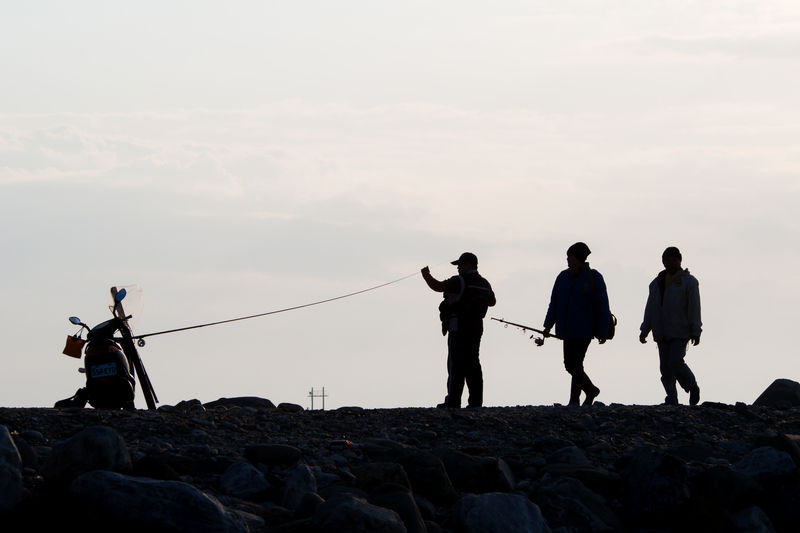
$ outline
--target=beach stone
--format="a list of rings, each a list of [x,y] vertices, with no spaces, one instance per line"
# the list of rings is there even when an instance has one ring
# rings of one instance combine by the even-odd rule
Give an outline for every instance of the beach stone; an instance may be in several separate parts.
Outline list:
[[[370,493],[376,487],[388,483],[393,483],[398,484],[410,489],[411,486],[405,471],[401,465],[396,463],[378,462],[371,462],[360,465],[356,472],[359,488]]]
[[[312,471],[307,465],[298,465],[295,469],[286,484],[282,501],[282,507],[292,510],[298,510],[301,506],[303,496],[307,493],[317,493],[316,479]]]
[[[261,463],[267,465],[288,465],[297,463],[301,459],[302,455],[301,450],[293,446],[281,444],[259,444],[255,445],[249,445],[244,448],[244,456],[250,461],[255,464]]]
[[[443,464],[454,489],[459,492],[464,493],[474,493],[486,491],[490,483],[489,477],[480,458],[469,455],[458,450],[443,446],[435,448],[432,452]]]
[[[114,472],[129,471],[132,466],[130,457],[123,439],[116,431],[108,427],[97,426],[85,429],[71,438],[55,443],[45,462],[42,473],[47,482],[58,485],[67,484],[82,474],[97,470],[106,470]]]
[[[777,405],[785,402],[794,407],[800,406],[800,383],[787,379],[777,379],[754,401],[752,405],[769,407]]]
[[[11,436],[13,440],[22,461],[22,468],[36,469],[38,465],[38,454],[33,447],[29,445],[27,441],[18,434],[12,434]]]
[[[752,506],[756,503],[764,491],[760,484],[753,478],[738,472],[727,466],[713,466],[693,478],[693,495],[705,499],[724,505],[733,512]]]
[[[4,460],[0,460],[0,515],[10,511],[21,500],[22,480],[20,469],[16,468]]]
[[[455,533],[550,533],[551,531],[538,506],[526,498],[514,494],[492,493],[477,495],[469,495],[462,497],[451,510],[450,517],[452,528]]]
[[[234,514],[230,513],[215,499],[185,483],[170,481],[159,481],[131,477],[108,471],[93,471],[80,476],[70,484],[70,492],[83,498],[95,512],[110,516],[123,525],[154,530],[193,533],[245,533],[247,529]]]
[[[424,521],[420,511],[410,490],[404,486],[392,483],[388,483],[378,487],[368,496],[367,501],[371,504],[395,511],[400,517],[406,529],[407,533],[426,533]]]
[[[606,499],[588,489],[577,479],[561,477],[542,484],[537,492],[537,502],[550,528],[565,527],[572,531],[599,531],[621,533],[625,533],[625,526],[612,510]]]
[[[278,403],[277,409],[287,412],[298,413],[304,412],[306,410],[300,405],[286,402]]]
[[[545,436],[535,440],[533,444],[533,450],[546,456],[553,454],[556,452],[565,448],[573,447],[576,445],[571,441],[552,436]]]
[[[221,406],[229,408],[232,407],[247,407],[259,409],[276,409],[275,405],[270,400],[256,397],[238,397],[234,398],[221,398],[215,401],[209,402],[202,405],[207,409],[212,409]]]
[[[546,456],[546,460],[548,464],[559,464],[582,465],[589,466],[591,463],[580,449],[573,445],[558,450]]]
[[[630,460],[623,473],[623,503],[626,513],[633,517],[647,513],[655,512],[675,504],[680,496],[682,486],[688,475],[687,465],[680,459],[654,448],[644,446],[633,449],[630,455]]]
[[[431,453],[413,448],[388,449],[384,448],[375,458],[377,461],[398,463],[402,466],[409,480],[413,491],[427,498],[436,505],[451,505],[457,501],[458,497],[450,481],[442,461]]]
[[[17,470],[21,470],[23,462],[17,446],[11,434],[6,426],[0,425],[0,462],[4,462]]]
[[[732,516],[732,523],[737,533],[777,533],[768,517],[760,507],[754,506],[745,509],[737,513]]]
[[[734,470],[740,473],[762,482],[776,481],[783,479],[792,477],[796,472],[796,467],[791,457],[788,453],[777,450],[769,446],[766,446],[755,449],[738,462],[733,465]]]
[[[268,483],[263,474],[250,464],[243,462],[236,462],[229,467],[219,478],[219,486],[223,493],[238,498],[247,500],[266,497],[264,496],[276,490]]]
[[[621,483],[619,479],[614,479],[606,472],[594,466],[561,464],[556,464],[543,467],[539,472],[540,478],[548,474],[551,478],[568,477],[576,479],[590,490],[604,497],[609,501],[619,498],[621,490]]]
[[[373,505],[353,494],[343,493],[324,502],[316,508],[312,521],[322,532],[339,533],[361,532],[366,533],[406,533],[406,529],[399,515],[394,511]]]

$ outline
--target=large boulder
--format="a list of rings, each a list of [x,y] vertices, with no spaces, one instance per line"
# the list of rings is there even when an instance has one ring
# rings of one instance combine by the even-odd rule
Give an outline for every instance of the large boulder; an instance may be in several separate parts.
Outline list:
[[[633,517],[655,513],[663,510],[677,503],[679,499],[683,485],[688,475],[688,468],[685,462],[678,458],[654,448],[642,446],[632,450],[630,459],[623,473],[623,505],[627,514]]]
[[[549,526],[553,528],[565,527],[571,531],[599,531],[619,533],[625,533],[625,526],[612,510],[605,498],[589,490],[578,479],[562,477],[542,484],[537,493],[537,501]]]
[[[757,398],[753,405],[771,407],[791,406],[795,407],[800,406],[800,383],[787,379],[777,379]]]
[[[256,408],[275,409],[275,405],[270,400],[257,397],[237,397],[235,398],[221,398],[215,401],[209,402],[202,405],[206,409],[212,409],[216,407],[224,407],[228,408],[233,407],[247,407]]]
[[[515,494],[495,493],[490,493],[479,495],[468,495],[460,499],[458,503],[452,508],[450,518],[452,530],[457,533],[550,533],[551,531],[538,506],[526,498]]]
[[[316,507],[312,521],[321,531],[341,533],[359,532],[368,533],[406,533],[406,529],[399,515],[392,510],[376,506],[353,494],[347,493],[342,493],[328,500]]]
[[[130,457],[123,439],[116,431],[109,427],[92,427],[84,430],[72,437],[54,444],[48,456],[42,471],[43,476],[46,481],[55,485],[65,485],[84,473],[100,470],[119,472],[130,471],[132,466]]]
[[[188,484],[174,481],[158,481],[141,478],[135,478],[107,471],[94,471],[82,475],[73,481],[70,487],[71,493],[84,499],[94,512],[111,518],[122,524],[157,532],[216,533],[245,533],[247,529],[234,514],[227,511],[218,501]]]

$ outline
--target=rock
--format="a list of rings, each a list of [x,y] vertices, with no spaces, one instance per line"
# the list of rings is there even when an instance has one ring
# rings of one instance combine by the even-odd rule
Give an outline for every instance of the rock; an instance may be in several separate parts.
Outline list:
[[[294,515],[300,518],[307,518],[313,516],[314,513],[317,507],[326,501],[318,494],[313,492],[306,492],[302,497],[300,504]]]
[[[326,501],[316,508],[312,521],[321,531],[333,533],[349,533],[353,532],[374,533],[406,533],[406,529],[399,515],[394,511],[376,506],[353,494],[344,493]]]
[[[291,412],[304,412],[305,410],[303,407],[297,404],[289,403],[284,402],[279,404],[277,408],[282,411]]]
[[[360,489],[369,492],[378,486],[387,483],[392,483],[402,485],[410,490],[411,486],[405,471],[401,465],[396,463],[378,462],[372,462],[359,465],[356,475]]]
[[[33,447],[28,444],[20,435],[14,434],[11,436],[13,440],[22,461],[22,468],[26,468],[35,469],[38,465],[38,454]]]
[[[756,399],[753,405],[770,407],[783,402],[788,402],[789,406],[800,407],[800,383],[787,379],[777,379]]]
[[[397,513],[400,517],[406,529],[407,533],[426,533],[426,531],[423,518],[410,491],[407,487],[392,483],[380,485],[366,500],[371,504],[391,510]]]
[[[558,450],[548,455],[546,458],[547,464],[559,464],[582,465],[591,465],[590,461],[589,461],[580,449],[573,445]]]
[[[4,462],[17,470],[21,470],[22,466],[22,459],[14,440],[8,430],[5,426],[0,426],[0,462]]]
[[[121,524],[158,531],[168,531],[194,533],[209,532],[244,533],[248,530],[234,515],[226,510],[218,501],[185,483],[170,481],[157,481],[131,477],[107,471],[94,471],[82,475],[71,483],[70,492],[83,498],[98,513],[110,516]]]
[[[233,497],[247,500],[262,499],[275,490],[267,481],[261,472],[248,463],[238,462],[230,466],[219,479],[219,488],[226,494]]]
[[[497,493],[490,493],[479,495],[468,495],[461,498],[451,511],[450,519],[453,532],[460,533],[550,533],[550,529],[537,505],[520,495]]]
[[[715,466],[702,472],[693,479],[693,496],[716,502],[735,512],[755,504],[763,492],[761,485],[751,477],[738,472],[727,466]]]
[[[777,533],[768,517],[761,508],[754,506],[743,510],[737,513],[732,516],[732,523],[737,533]]]
[[[626,513],[633,517],[662,510],[676,503],[680,495],[683,484],[688,474],[688,469],[685,463],[679,458],[649,447],[638,447],[631,451],[631,459],[623,473],[623,503]]]
[[[733,465],[734,470],[761,482],[765,482],[778,481],[792,477],[796,472],[796,467],[789,454],[785,452],[779,451],[769,446],[765,446],[756,449],[750,453],[741,460]]]
[[[261,444],[259,445],[249,445],[244,448],[244,456],[254,464],[262,463],[266,465],[288,465],[297,463],[302,458],[302,451],[293,446],[281,444]]]
[[[246,407],[268,409],[275,409],[275,405],[270,400],[256,397],[238,397],[234,398],[221,398],[215,401],[210,402],[202,405],[207,409],[212,409],[221,406],[229,408],[232,407]]]
[[[385,449],[374,458],[378,461],[399,463],[403,468],[409,480],[413,491],[427,498],[436,505],[452,505],[458,498],[441,460],[428,452],[411,448],[403,448],[401,449]]]
[[[295,469],[292,475],[285,486],[282,506],[291,510],[296,510],[300,508],[303,497],[306,493],[316,493],[317,489],[316,480],[310,468],[305,465],[298,465]]]
[[[573,442],[563,439],[551,436],[546,436],[536,440],[533,444],[534,451],[542,453],[545,457],[565,448],[574,447],[575,445]]]
[[[573,478],[579,481],[590,490],[604,497],[609,501],[619,498],[621,487],[620,481],[611,477],[609,474],[598,468],[593,466],[560,464],[544,466],[539,472],[540,476],[548,475],[552,478],[567,477]]]
[[[542,484],[537,493],[537,501],[550,528],[565,527],[572,531],[598,531],[624,533],[625,527],[621,520],[614,513],[605,498],[589,490],[578,480],[566,477],[562,477]]]
[[[0,460],[0,515],[10,511],[21,500],[22,481],[20,469],[16,468],[4,460]]]
[[[43,476],[47,482],[56,485],[67,484],[82,474],[97,470],[105,470],[115,472],[130,471],[132,464],[124,440],[117,432],[108,427],[93,427],[84,430],[73,437],[54,444],[43,468]]]

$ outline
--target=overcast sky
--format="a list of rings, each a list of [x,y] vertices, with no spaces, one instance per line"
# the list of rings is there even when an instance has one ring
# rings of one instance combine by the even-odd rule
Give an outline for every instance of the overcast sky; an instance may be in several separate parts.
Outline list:
[[[47,406],[74,393],[83,381],[78,361],[60,354],[74,314],[93,325],[110,317],[106,305],[110,286],[140,284],[147,300],[136,332],[141,334],[256,314],[331,298],[402,278],[429,264],[439,280],[456,274],[449,262],[465,251],[474,251],[499,300],[489,315],[540,327],[555,278],[566,267],[565,251],[576,240],[590,245],[590,264],[604,275],[619,324],[615,340],[588,349],[586,367],[606,403],[655,404],[663,402],[655,343],[637,342],[648,284],[660,272],[663,248],[679,246],[689,271],[699,279],[705,332],[686,357],[701,386],[701,400],[751,403],[776,378],[800,379],[796,334],[800,296],[800,8],[795,1],[574,1],[562,2],[136,2],[4,2],[0,8],[0,231],[2,276],[0,406]],[[417,275],[386,287],[332,303],[236,323],[154,337],[140,351],[162,404],[251,395],[310,407],[309,390],[326,388],[326,408],[432,406],[444,400],[447,341],[440,335],[436,295]],[[482,348],[486,405],[538,405],[568,402],[569,380],[556,339],[537,349],[527,335],[487,320]]]

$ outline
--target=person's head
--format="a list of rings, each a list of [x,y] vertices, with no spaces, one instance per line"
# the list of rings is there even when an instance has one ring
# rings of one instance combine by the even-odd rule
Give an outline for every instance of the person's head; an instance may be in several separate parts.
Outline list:
[[[567,261],[569,269],[573,271],[577,271],[591,253],[589,248],[584,242],[577,242],[567,249]]]
[[[477,269],[478,264],[478,260],[475,254],[469,252],[465,252],[456,260],[451,262],[451,264],[456,265],[458,270],[459,274],[463,274],[473,269]]]
[[[662,262],[666,270],[670,275],[674,275],[681,267],[682,255],[677,247],[673,246],[666,248],[662,255]]]

